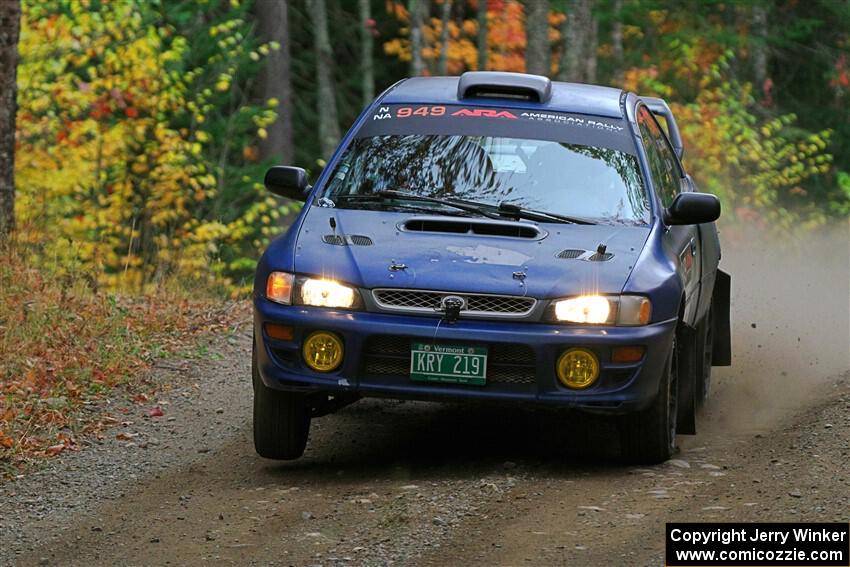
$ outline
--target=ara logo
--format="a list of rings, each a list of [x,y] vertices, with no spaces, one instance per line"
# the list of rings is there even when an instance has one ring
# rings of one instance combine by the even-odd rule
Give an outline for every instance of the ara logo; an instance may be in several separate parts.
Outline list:
[[[479,108],[475,109],[469,109],[465,108],[452,113],[452,116],[484,117],[491,118],[504,118],[517,119],[517,116],[508,111],[500,111],[488,109],[483,109]]]

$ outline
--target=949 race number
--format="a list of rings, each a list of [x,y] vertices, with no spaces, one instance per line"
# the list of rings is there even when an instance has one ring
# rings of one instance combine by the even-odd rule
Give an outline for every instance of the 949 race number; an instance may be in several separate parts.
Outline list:
[[[378,111],[372,117],[372,121],[380,121],[390,119],[454,117],[452,118],[480,118],[511,119],[515,120],[520,117],[508,110],[487,108],[437,105],[418,105],[416,106],[399,106],[395,107],[387,106],[379,107]]]
[[[424,117],[433,116],[435,117],[440,116],[444,116],[446,113],[446,106],[422,106],[420,107],[401,107],[397,108],[396,115],[397,118],[407,118],[413,116],[420,116]]]

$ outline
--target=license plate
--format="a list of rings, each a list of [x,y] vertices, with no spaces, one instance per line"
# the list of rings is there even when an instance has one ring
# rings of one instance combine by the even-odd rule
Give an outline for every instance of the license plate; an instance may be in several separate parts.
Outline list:
[[[414,381],[421,381],[476,385],[484,385],[486,381],[487,347],[482,347],[412,342],[411,347],[411,357],[410,378]]]

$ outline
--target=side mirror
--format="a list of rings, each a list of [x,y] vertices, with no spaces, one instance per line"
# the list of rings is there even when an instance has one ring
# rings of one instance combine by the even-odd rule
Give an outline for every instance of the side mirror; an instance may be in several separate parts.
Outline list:
[[[265,173],[264,184],[267,190],[277,195],[299,201],[305,201],[306,195],[310,188],[306,171],[301,168],[289,166],[273,166]]]
[[[684,225],[710,223],[715,221],[720,217],[721,207],[719,199],[713,194],[694,192],[685,192],[678,195],[664,214],[664,220],[667,225]]]

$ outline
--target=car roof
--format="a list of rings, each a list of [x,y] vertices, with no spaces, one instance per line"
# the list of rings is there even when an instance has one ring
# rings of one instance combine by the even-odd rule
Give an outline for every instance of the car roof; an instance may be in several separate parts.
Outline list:
[[[615,88],[593,85],[551,81],[551,96],[546,102],[538,102],[505,98],[488,98],[482,97],[462,99],[458,97],[458,89],[459,77],[416,77],[404,80],[396,84],[385,93],[380,103],[393,104],[460,104],[490,106],[531,108],[539,110],[559,111],[615,118],[623,118],[620,102],[623,91]]]

